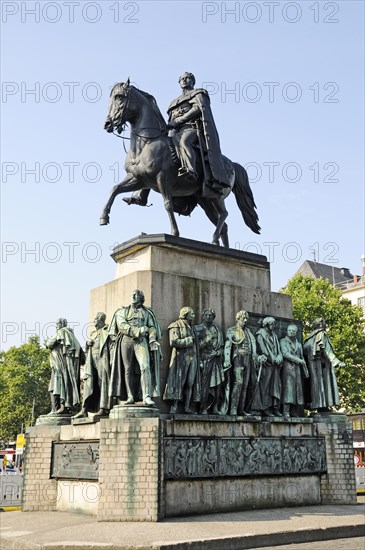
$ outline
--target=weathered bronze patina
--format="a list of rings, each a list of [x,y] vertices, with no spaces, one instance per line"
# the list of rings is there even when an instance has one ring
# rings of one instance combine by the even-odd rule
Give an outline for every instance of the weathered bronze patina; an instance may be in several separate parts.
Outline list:
[[[194,89],[195,77],[190,73],[185,73],[179,78],[183,94],[171,103],[169,110],[169,122],[167,126],[153,96],[132,86],[129,81],[115,85],[110,93],[109,112],[105,125],[107,131],[121,133],[126,122],[130,122],[130,147],[125,164],[127,175],[125,179],[114,187],[101,215],[100,224],[105,225],[109,223],[109,214],[115,198],[121,193],[146,189],[143,193],[126,200],[130,204],[147,205],[148,189],[162,193],[165,207],[170,219],[172,234],[178,237],[179,233],[174,212],[188,216],[197,205],[201,206],[216,229],[213,235],[213,244],[219,244],[220,238],[224,246],[228,247],[228,229],[225,221],[228,215],[224,201],[232,190],[246,225],[255,233],[260,232],[256,207],[246,170],[240,165],[221,155],[218,136],[210,108],[209,96],[206,90]]]
[[[114,355],[111,373],[109,392],[109,397],[115,397],[129,405],[133,404],[142,399],[145,405],[150,406],[155,405],[151,397],[160,395],[160,372],[159,368],[160,358],[160,345],[161,333],[159,324],[152,309],[144,307],[144,293],[138,289],[132,292],[131,304],[118,309],[114,314],[110,327],[110,334],[116,338]]]

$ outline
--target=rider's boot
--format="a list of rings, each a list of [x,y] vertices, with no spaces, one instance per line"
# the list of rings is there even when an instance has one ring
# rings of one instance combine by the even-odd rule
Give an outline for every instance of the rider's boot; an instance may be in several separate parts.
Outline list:
[[[123,198],[123,201],[127,203],[129,205],[134,204],[132,205],[147,206],[147,201],[150,191],[149,189],[143,189],[134,193],[133,193],[132,197],[127,197]]]
[[[197,181],[198,177],[197,173],[194,171],[189,170],[187,167],[183,166],[178,170],[178,176],[183,178],[187,183],[194,183]]]

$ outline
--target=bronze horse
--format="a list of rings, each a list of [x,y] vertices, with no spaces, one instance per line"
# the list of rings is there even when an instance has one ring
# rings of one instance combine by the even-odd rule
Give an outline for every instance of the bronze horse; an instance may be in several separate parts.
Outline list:
[[[163,196],[164,204],[170,219],[172,236],[180,236],[174,212],[188,216],[197,204],[201,206],[209,219],[216,226],[212,242],[219,245],[219,238],[224,246],[229,246],[227,225],[225,221],[228,215],[224,201],[232,190],[245,223],[254,233],[261,233],[253,195],[250,187],[246,170],[240,165],[222,156],[227,171],[231,173],[230,186],[222,189],[223,193],[215,198],[206,198],[202,192],[204,173],[202,162],[197,168],[198,176],[197,182],[191,183],[184,181],[178,175],[178,167],[172,151],[166,123],[153,96],[134,87],[129,81],[123,83],[119,83],[114,86],[110,94],[109,113],[104,128],[110,133],[115,129],[120,135],[126,122],[130,122],[130,148],[125,161],[125,168],[127,175],[123,181],[113,187],[109,199],[104,208],[100,220],[100,225],[109,224],[109,214],[115,198],[120,194],[147,188],[158,192]]]

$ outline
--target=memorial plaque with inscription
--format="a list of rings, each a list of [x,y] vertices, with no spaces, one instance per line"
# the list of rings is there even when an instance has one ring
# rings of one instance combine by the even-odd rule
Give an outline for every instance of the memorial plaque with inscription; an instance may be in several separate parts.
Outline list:
[[[322,473],[326,471],[326,462],[324,438],[228,438],[213,439],[203,438],[175,437],[166,437],[164,448],[165,479],[210,478],[241,476],[280,475],[307,474]]]
[[[52,455],[51,478],[59,478],[85,480],[98,480],[99,474],[99,441],[72,441],[70,442],[53,443]]]

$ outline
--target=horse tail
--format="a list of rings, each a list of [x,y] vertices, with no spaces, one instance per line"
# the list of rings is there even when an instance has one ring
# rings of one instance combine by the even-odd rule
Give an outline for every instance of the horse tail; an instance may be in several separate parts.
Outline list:
[[[256,210],[256,206],[246,170],[240,164],[233,162],[235,173],[235,182],[232,190],[235,196],[237,204],[240,210],[245,223],[254,233],[259,234],[261,229],[258,223],[259,218]]]

